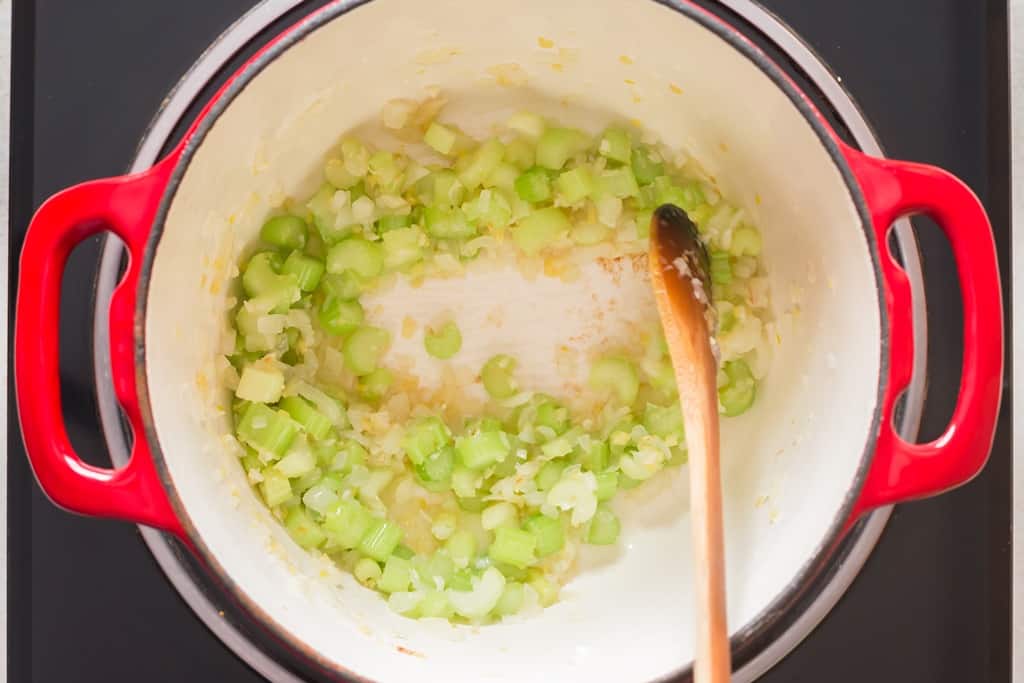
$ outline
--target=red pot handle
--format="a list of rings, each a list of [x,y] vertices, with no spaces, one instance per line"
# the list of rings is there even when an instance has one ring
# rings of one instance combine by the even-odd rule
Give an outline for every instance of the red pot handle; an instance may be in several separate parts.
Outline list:
[[[966,483],[980,471],[988,458],[1000,405],[1003,367],[1003,325],[1000,280],[992,229],[980,201],[964,183],[945,171],[926,165],[874,158],[847,147],[843,151],[864,192],[873,219],[885,285],[886,306],[890,323],[889,378],[875,456],[850,523],[865,511],[878,506],[930,496]],[[887,238],[891,224],[900,217],[920,212],[933,218],[949,239],[956,262],[962,296],[964,322],[962,376],[955,411],[942,436],[927,444],[910,444],[895,434],[892,418],[895,402],[910,381],[913,363],[913,342],[911,292],[906,274],[891,255]]]
[[[182,527],[168,500],[146,443],[135,388],[134,347],[136,289],[148,233],[174,158],[138,175],[98,180],[77,185],[51,197],[38,210],[30,223],[21,256],[15,318],[15,379],[19,417],[29,459],[42,489],[55,503],[71,511],[87,515],[123,519],[160,528],[184,538]],[[113,295],[110,316],[111,350],[116,392],[135,434],[131,458],[124,468],[113,470],[88,465],[77,456],[68,440],[62,416],[58,368],[58,334],[61,281],[68,256],[77,244],[95,233],[111,230],[125,242],[129,255],[128,270]]]

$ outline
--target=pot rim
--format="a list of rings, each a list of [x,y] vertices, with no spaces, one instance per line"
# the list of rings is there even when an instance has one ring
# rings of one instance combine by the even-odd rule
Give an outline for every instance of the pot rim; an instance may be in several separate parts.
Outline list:
[[[868,473],[874,455],[890,373],[890,323],[884,301],[884,280],[871,215],[860,185],[840,147],[836,135],[796,83],[752,41],[725,20],[689,1],[649,0],[666,7],[703,26],[749,60],[783,92],[813,130],[841,176],[858,215],[870,255],[880,322],[879,371],[871,422],[855,476],[821,542],[787,584],[760,613],[729,635],[732,652],[744,651],[755,644],[785,616],[809,598],[808,589],[830,567]],[[326,24],[374,0],[337,0],[312,12],[279,35],[233,74],[229,81],[196,118],[177,152],[147,238],[139,277],[135,316],[138,322],[146,319],[152,269],[171,205],[194,156],[214,124],[246,86],[281,55]],[[234,581],[203,541],[171,478],[153,417],[146,368],[146,324],[136,323],[133,342],[138,403],[153,462],[172,507],[200,559],[242,607],[274,637],[330,675],[373,683],[316,651],[275,620]],[[667,681],[692,672],[691,661],[654,681]]]

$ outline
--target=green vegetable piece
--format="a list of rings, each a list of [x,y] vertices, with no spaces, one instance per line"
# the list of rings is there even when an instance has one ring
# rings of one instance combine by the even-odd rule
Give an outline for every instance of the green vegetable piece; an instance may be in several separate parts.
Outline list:
[[[523,525],[524,529],[534,535],[536,542],[536,553],[539,558],[543,558],[559,551],[564,547],[565,541],[564,531],[560,520],[541,514],[537,514],[528,518]]]
[[[485,189],[474,199],[464,204],[462,208],[468,220],[479,226],[483,226],[491,228],[502,228],[508,225],[512,217],[512,209],[506,198],[499,192]]]
[[[282,267],[282,274],[293,276],[302,292],[311,292],[316,289],[325,271],[325,266],[320,260],[303,254],[299,251],[293,251],[287,258]]]
[[[460,568],[466,568],[476,552],[476,540],[471,532],[464,530],[458,530],[451,535],[445,544],[445,548],[455,567]]]
[[[535,153],[533,145],[524,138],[517,137],[510,142],[505,147],[505,153],[504,157],[507,162],[521,169],[529,168],[535,164]]]
[[[467,164],[458,174],[459,179],[466,188],[471,191],[480,186],[484,180],[497,166],[501,162],[505,152],[505,146],[496,138],[491,138],[484,142],[469,155]]]
[[[345,301],[352,300],[358,298],[363,290],[363,283],[359,276],[350,271],[340,274],[326,274],[321,278],[319,289],[325,296],[334,298]]]
[[[321,529],[303,508],[299,506],[291,509],[286,516],[284,521],[285,527],[290,536],[303,548],[310,549],[317,548],[325,542],[327,537]]]
[[[504,460],[511,451],[511,443],[506,433],[502,431],[479,431],[461,436],[456,439],[455,446],[460,462],[466,467],[473,470],[480,470],[496,463]]]
[[[369,401],[377,401],[385,396],[394,379],[392,371],[384,367],[379,367],[369,373],[359,378],[357,388],[360,395],[365,399]]]
[[[381,244],[356,237],[351,237],[343,240],[329,249],[326,261],[326,270],[330,273],[341,273],[349,271],[365,279],[371,279],[379,275],[383,268],[385,255]]]
[[[422,260],[424,254],[423,243],[426,238],[420,229],[412,227],[399,227],[383,233],[382,240],[384,252],[384,267],[390,271],[401,271]]]
[[[455,453],[454,448],[450,446],[445,446],[426,457],[423,462],[416,466],[416,471],[421,480],[426,482],[444,484],[450,481],[454,469]]]
[[[594,193],[596,188],[593,177],[589,170],[583,166],[579,166],[561,173],[555,181],[555,188],[559,197],[568,204],[574,204],[584,199]]]
[[[303,427],[310,436],[318,440],[323,439],[330,433],[332,426],[330,419],[304,399],[298,396],[288,396],[280,400],[279,407],[287,413],[294,420]]]
[[[522,608],[524,601],[524,586],[521,582],[509,581],[505,585],[502,594],[493,610],[494,614],[498,616],[509,616],[515,614]]]
[[[501,399],[510,397],[516,393],[519,387],[512,376],[518,362],[513,357],[506,355],[496,355],[487,360],[481,370],[480,377],[486,391],[492,398]]]
[[[517,177],[514,184],[514,188],[518,196],[524,200],[533,203],[537,203],[549,200],[552,195],[550,177],[545,169],[535,166],[524,172]]]
[[[589,144],[586,134],[576,129],[552,127],[544,130],[537,142],[536,153],[536,165],[553,170],[560,170],[565,164],[568,159],[585,150]]]
[[[598,145],[598,153],[607,158],[627,165],[631,161],[632,143],[629,134],[623,129],[616,127],[609,127],[604,133]]]
[[[374,521],[369,511],[360,503],[353,499],[344,499],[334,504],[324,515],[324,528],[333,541],[343,548],[349,549],[356,548]]]
[[[613,357],[599,359],[592,367],[589,376],[589,385],[593,390],[603,392],[609,392],[616,396],[623,405],[628,406],[635,402],[639,389],[639,379],[633,364],[623,358]]]
[[[275,367],[261,363],[246,365],[242,371],[235,394],[240,399],[261,403],[274,403],[278,401],[284,387],[284,374]]]
[[[655,178],[664,174],[664,166],[661,162],[657,162],[652,159],[651,151],[642,147],[637,147],[632,150],[631,159],[631,165],[636,181],[641,185],[646,185],[652,183]]]
[[[469,221],[465,213],[460,209],[446,209],[441,207],[432,206],[425,208],[424,215],[425,226],[428,234],[438,239],[462,239],[476,235],[476,228]]]
[[[335,158],[327,161],[324,168],[324,179],[333,186],[340,189],[348,189],[360,182],[361,177],[350,173],[346,168],[342,159]]]
[[[478,487],[479,473],[472,470],[460,464],[454,465],[451,479],[453,492],[460,498],[465,499],[476,497]]]
[[[424,345],[426,350],[430,355],[442,360],[450,358],[460,350],[462,345],[462,336],[455,322],[449,321],[436,330],[428,328],[424,336]]]
[[[394,551],[401,541],[403,533],[400,527],[388,521],[379,519],[373,521],[359,543],[359,550],[368,556],[380,562],[384,562]]]
[[[256,450],[269,453],[279,457],[285,453],[291,445],[300,428],[299,424],[292,420],[286,412],[276,410],[262,403],[251,403],[246,410],[244,415],[236,430],[238,437]]]
[[[401,445],[410,461],[415,465],[421,465],[430,456],[451,443],[451,432],[439,417],[429,416],[417,419],[408,426],[402,440]]]
[[[363,585],[372,589],[376,587],[382,576],[382,571],[380,566],[375,560],[365,557],[359,560],[355,565],[353,569],[353,576]]]
[[[411,226],[411,214],[407,214],[397,215],[398,214],[381,216],[377,221],[377,231],[382,235],[390,231]]]
[[[405,591],[409,588],[412,580],[412,569],[410,561],[394,555],[390,555],[387,559],[380,579],[377,584],[377,588],[384,593],[391,593]]]
[[[347,335],[360,327],[364,320],[364,310],[357,300],[347,301],[329,297],[320,306],[318,312],[318,319],[322,327],[330,334],[337,336]]]
[[[417,614],[422,618],[450,618],[454,613],[453,607],[444,591],[438,590],[428,590],[423,598],[417,608]]]
[[[550,396],[540,394],[535,397],[536,402],[536,408],[535,425],[548,427],[553,430],[557,434],[562,434],[569,428],[570,418],[568,409]]]
[[[242,275],[242,285],[247,296],[253,298],[258,297],[268,304],[267,308],[276,313],[286,312],[291,304],[299,300],[301,295],[296,278],[292,275],[281,275],[277,271],[281,263],[278,255],[267,252],[261,252],[254,255],[246,266]]]
[[[260,232],[260,239],[268,244],[286,249],[301,250],[306,244],[308,230],[305,221],[296,216],[288,215],[282,215],[269,218],[262,226]]]
[[[553,207],[548,207],[536,211],[520,219],[513,229],[512,237],[517,246],[524,252],[529,255],[535,254],[568,233],[571,227],[571,223],[565,213],[560,209]]]
[[[682,442],[684,437],[684,427],[680,404],[677,401],[667,406],[660,406],[649,403],[645,407],[643,423],[648,432],[664,439],[675,438],[677,444]]]
[[[541,607],[547,607],[553,604],[557,601],[559,590],[558,586],[545,577],[538,569],[531,570],[528,584],[535,590],[538,595]]]
[[[594,545],[610,545],[617,541],[620,531],[620,522],[617,516],[610,509],[603,505],[599,505],[597,510],[590,522],[587,534],[587,543]]]
[[[287,477],[272,468],[267,467],[262,473],[262,480],[258,486],[267,506],[273,508],[287,501],[293,494],[290,481]]]
[[[710,262],[709,273],[712,283],[722,285],[730,283],[733,278],[729,253],[711,249],[709,253]]]
[[[508,564],[516,568],[524,569],[535,563],[537,559],[535,553],[538,539],[528,531],[510,527],[501,527],[495,530],[495,539],[488,550],[488,555],[493,561]]]
[[[597,179],[597,197],[604,197],[609,196],[622,198],[638,196],[639,192],[639,187],[631,169],[626,166],[614,169],[607,169],[601,172]]]
[[[762,247],[762,239],[760,233],[754,228],[747,226],[740,226],[733,231],[729,249],[730,254],[736,257],[751,256],[757,256],[761,253]]]
[[[579,463],[585,470],[597,473],[603,472],[607,469],[609,462],[609,448],[607,442],[594,440],[589,445],[587,449],[582,451],[577,459]]]
[[[599,502],[603,502],[611,499],[615,494],[618,487],[619,473],[613,470],[596,474],[597,486],[595,493],[596,497]]]
[[[729,381],[718,389],[719,400],[725,415],[730,417],[739,415],[747,411],[754,401],[756,394],[756,382],[746,362],[742,360],[734,360],[723,363],[723,370]]]
[[[388,332],[380,328],[369,326],[360,326],[345,339],[343,346],[343,354],[346,368],[358,376],[368,375],[376,369],[380,359],[390,343],[390,336]]]
[[[454,151],[458,136],[457,131],[434,120],[430,125],[426,131],[423,139],[424,143],[442,155],[450,155]]]

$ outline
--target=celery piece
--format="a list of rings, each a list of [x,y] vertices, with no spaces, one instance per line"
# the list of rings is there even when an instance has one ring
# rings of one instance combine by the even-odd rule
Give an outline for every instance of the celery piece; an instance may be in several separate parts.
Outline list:
[[[392,383],[394,378],[392,372],[386,368],[379,367],[371,372],[360,377],[358,381],[357,389],[361,397],[369,401],[374,402],[379,401],[386,394]]]
[[[422,618],[442,618],[447,619],[453,615],[453,608],[444,590],[439,590],[431,589],[426,592],[416,609],[416,614]]]
[[[329,296],[320,306],[317,315],[319,321],[324,330],[333,335],[340,336],[349,334],[361,326],[364,320],[364,310],[357,300],[349,301],[340,300]]]
[[[757,256],[761,253],[762,247],[762,239],[760,233],[754,228],[747,226],[740,226],[733,231],[729,248],[729,253],[736,257],[749,256]]]
[[[377,583],[377,588],[384,593],[393,593],[407,590],[411,584],[412,578],[411,564],[408,560],[394,555],[387,557],[381,577]]]
[[[458,174],[459,179],[466,188],[471,191],[480,186],[486,178],[502,160],[505,153],[505,146],[497,138],[491,138],[484,142],[468,155],[468,163]]]
[[[505,190],[512,190],[516,179],[520,173],[520,169],[508,162],[500,162],[483,181],[483,186],[487,188],[499,188]]]
[[[695,182],[688,183],[681,187],[673,184],[670,178],[666,176],[659,176],[652,181],[655,189],[656,203],[659,205],[667,203],[674,204],[689,213],[700,205],[706,202],[699,184]],[[693,221],[699,223],[694,216],[690,216]]]
[[[297,250],[301,250],[306,244],[308,230],[305,222],[302,218],[291,215],[280,215],[272,217],[265,222],[261,228],[260,235],[261,240],[276,247]]]
[[[285,527],[291,537],[303,548],[310,549],[318,547],[324,543],[326,536],[320,528],[300,505],[290,510],[284,520]]]
[[[593,440],[588,444],[587,448],[582,450],[577,460],[584,470],[599,473],[607,469],[609,462],[609,449],[606,441]]]
[[[329,508],[324,516],[323,526],[328,535],[341,547],[347,549],[356,548],[374,521],[368,510],[360,503],[353,499],[343,499]]]
[[[380,328],[369,326],[360,326],[345,339],[343,346],[343,352],[346,368],[358,376],[366,375],[372,372],[377,366],[380,359],[390,342],[390,336],[388,332]]]
[[[682,442],[684,437],[684,426],[680,404],[678,401],[666,406],[660,406],[650,403],[646,403],[643,420],[643,424],[649,433],[664,439],[674,437],[677,443]]]
[[[625,359],[616,357],[607,357],[599,360],[592,365],[589,377],[589,386],[596,391],[613,393],[623,405],[630,406],[636,398],[639,390],[639,379],[632,363]]]
[[[316,289],[325,270],[324,264],[318,259],[305,255],[299,251],[293,251],[286,259],[282,266],[282,274],[291,275],[295,278],[300,289],[304,292],[310,292]]]
[[[476,234],[476,228],[468,221],[464,212],[460,209],[446,209],[434,206],[425,208],[424,215],[425,228],[428,234],[439,239],[458,239],[470,237]]]
[[[455,567],[460,568],[466,568],[476,552],[476,540],[471,532],[464,530],[456,530],[448,539],[445,544],[445,549],[452,560]]]
[[[444,360],[453,357],[462,347],[462,337],[458,327],[453,321],[448,321],[438,329],[427,328],[424,335],[424,345],[427,352],[436,358]]]
[[[300,298],[301,294],[295,277],[291,275],[282,275],[277,272],[280,265],[280,259],[278,255],[267,252],[261,252],[254,255],[244,269],[242,276],[243,289],[248,297],[259,297],[272,305],[268,307],[274,312],[286,312],[289,306]]]
[[[350,174],[360,177],[365,176],[368,171],[368,165],[370,152],[362,142],[356,139],[349,138],[342,141],[340,146],[345,166]]]
[[[375,589],[382,576],[382,571],[380,565],[374,560],[363,556],[355,565],[352,572],[357,581],[368,588]]]
[[[568,467],[569,463],[563,459],[547,461],[540,469],[535,478],[537,489],[541,491],[547,491],[554,487],[561,478],[564,471]]]
[[[445,446],[425,457],[423,461],[415,467],[417,474],[423,482],[445,484],[450,481],[453,471],[455,456],[454,448],[450,446]]]
[[[604,133],[598,144],[598,153],[607,158],[625,164],[629,164],[631,160],[632,142],[628,133],[621,128],[615,127],[609,127]]]
[[[488,189],[484,189],[474,199],[463,204],[462,209],[468,219],[475,224],[484,226],[492,229],[505,227],[510,223],[512,216],[511,206],[502,193]]]
[[[305,205],[312,216],[313,222],[323,242],[327,244],[332,244],[342,237],[347,232],[347,228],[335,228],[335,212],[332,205],[334,196],[337,191],[336,187],[329,183],[324,183]]]
[[[340,274],[333,274],[327,273],[322,277],[318,288],[325,296],[347,301],[358,298],[364,289],[364,284],[360,277],[351,271],[347,271]]]
[[[524,138],[517,137],[505,145],[504,156],[505,161],[520,169],[528,168],[534,165],[535,161],[535,153],[533,145]]]
[[[368,454],[367,450],[360,444],[353,440],[346,440],[341,443],[331,464],[332,469],[347,473],[352,471],[353,468],[359,466],[365,466]]]
[[[597,486],[595,493],[598,502],[603,502],[611,499],[616,493],[618,486],[619,473],[613,470],[596,474]]]
[[[517,526],[517,512],[515,506],[510,503],[505,501],[501,501],[490,505],[481,512],[481,526],[486,530],[493,530],[505,526]]]
[[[274,403],[279,400],[284,386],[284,374],[275,367],[261,363],[257,365],[253,364],[247,365],[242,371],[235,394],[238,398],[259,403]]]
[[[453,468],[451,479],[452,489],[458,498],[473,498],[477,493],[480,474],[460,464],[455,464]]]
[[[466,187],[454,171],[446,169],[441,169],[431,174],[431,182],[432,200],[423,203],[443,208],[451,209],[462,203],[466,193]]]
[[[594,195],[598,198],[608,196],[621,198],[638,196],[639,192],[639,187],[631,169],[625,166],[614,169],[606,169],[599,174],[596,181],[596,191]]]
[[[378,519],[372,522],[359,544],[359,550],[366,555],[383,563],[400,543],[403,535],[401,528],[390,522]]]
[[[620,531],[620,522],[617,516],[610,509],[603,505],[599,505],[593,517],[590,522],[586,539],[587,543],[594,545],[609,545],[615,543],[618,538]]]
[[[236,430],[238,437],[243,441],[259,451],[270,453],[279,457],[288,449],[301,427],[287,413],[276,410],[262,403],[251,403],[246,410]]]
[[[384,252],[384,267],[390,271],[402,271],[423,258],[423,248],[424,236],[420,228],[410,227],[398,227],[382,234],[382,241]]]
[[[512,375],[517,365],[516,360],[510,356],[501,354],[491,357],[482,367],[480,377],[485,389],[490,396],[497,399],[509,398],[519,389]]]
[[[371,155],[367,161],[368,175],[375,181],[378,186],[386,187],[391,185],[401,173],[401,170],[396,162],[394,154],[385,150],[381,150]]]
[[[741,360],[726,361],[723,365],[723,370],[729,381],[718,389],[719,400],[725,415],[730,417],[742,414],[748,410],[753,403],[756,393],[756,382],[746,362]]]
[[[502,431],[480,431],[458,437],[455,442],[455,446],[460,462],[466,467],[472,470],[480,470],[505,459],[511,451],[511,443],[506,433]]]
[[[418,418],[408,425],[400,445],[413,465],[422,465],[427,458],[451,443],[451,432],[440,417],[432,416]]]
[[[326,261],[326,270],[330,273],[341,273],[349,271],[365,279],[371,279],[380,273],[384,264],[384,249],[380,244],[356,237],[351,237],[343,240],[329,249]]]
[[[377,219],[376,225],[378,233],[383,235],[389,231],[407,227],[411,225],[411,214],[406,214],[398,215],[384,215]]]
[[[321,476],[320,480],[305,491],[302,497],[302,502],[307,508],[316,512],[322,515],[336,503],[339,499],[339,495],[334,480],[326,480]]]
[[[559,592],[559,587],[544,576],[541,571],[535,569],[530,571],[528,584],[534,589],[538,596],[541,607],[547,607],[553,604],[557,600]]]
[[[568,159],[587,149],[588,141],[586,134],[576,129],[555,127],[544,130],[537,142],[536,153],[536,165],[555,170],[560,170],[565,164]]]
[[[424,143],[438,152],[443,155],[450,155],[454,150],[458,137],[458,132],[451,128],[434,120],[430,125],[426,131],[423,139]]]
[[[353,186],[361,180],[361,177],[351,173],[346,169],[344,160],[335,158],[327,161],[324,168],[324,179],[333,186],[340,189],[347,189]]]
[[[317,440],[324,439],[330,432],[332,424],[329,418],[319,411],[304,399],[298,396],[288,396],[280,400],[279,407],[291,416],[293,420],[300,424],[310,436]]]
[[[557,194],[566,204],[574,204],[593,194],[595,190],[594,180],[589,169],[583,166],[579,166],[563,172],[558,176],[554,183]]]
[[[565,541],[564,531],[560,519],[552,518],[542,514],[535,514],[527,519],[523,525],[524,529],[534,535],[536,542],[536,553],[539,558],[543,558],[559,551],[564,547]]]
[[[589,246],[612,240],[615,232],[609,227],[597,222],[587,222],[574,225],[571,230],[569,237],[577,244],[583,246]]]
[[[530,112],[521,111],[510,116],[506,123],[507,127],[523,135],[530,140],[536,140],[541,137],[545,129],[546,125],[544,121],[540,116]]]
[[[565,213],[560,209],[553,207],[548,207],[536,211],[520,219],[513,229],[512,237],[517,246],[525,253],[531,255],[536,253],[569,232],[571,223]]]
[[[550,177],[545,169],[535,166],[525,171],[517,177],[514,183],[514,188],[519,198],[532,203],[537,203],[549,200],[552,195]]]
[[[290,482],[288,478],[279,472],[268,466],[262,473],[262,480],[258,486],[267,506],[273,508],[287,501],[293,494]]]
[[[303,477],[316,469],[316,458],[309,447],[305,437],[299,437],[293,441],[292,446],[286,454],[274,464],[275,468],[283,474],[291,479]]]
[[[712,283],[722,285],[728,284],[733,281],[732,270],[730,262],[730,256],[728,252],[711,249],[709,252],[709,273]]]
[[[652,159],[651,151],[641,146],[633,148],[631,156],[631,166],[637,182],[641,185],[646,185],[652,183],[655,178],[664,174],[664,166],[661,162],[657,162]]]
[[[493,567],[488,567],[469,591],[451,590],[446,591],[448,598],[457,614],[469,620],[479,620],[484,618],[497,604],[504,590],[506,580],[499,570]]]
[[[561,434],[567,430],[570,422],[568,409],[552,397],[542,394],[538,394],[534,397],[536,408],[536,414],[534,420],[535,426],[542,426],[550,428],[557,434]]]
[[[449,538],[455,532],[457,525],[457,520],[454,514],[450,512],[442,512],[434,516],[431,531],[432,535],[438,540],[443,541]]]
[[[640,239],[648,239],[650,234],[651,222],[653,215],[653,209],[645,209],[637,210],[635,218],[637,237]]]
[[[493,609],[495,616],[509,616],[518,612],[522,607],[524,603],[524,584],[514,581],[507,581],[504,588],[501,596]]]
[[[488,550],[488,555],[493,561],[508,564],[521,569],[525,569],[536,562],[537,558],[535,554],[538,539],[528,531],[510,527],[500,527],[495,530],[495,539]]]

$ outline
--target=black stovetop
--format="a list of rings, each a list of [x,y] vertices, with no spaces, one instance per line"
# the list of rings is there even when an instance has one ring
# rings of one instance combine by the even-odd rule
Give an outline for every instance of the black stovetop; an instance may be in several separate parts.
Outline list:
[[[1010,680],[1010,466],[1010,406],[1007,394],[992,459],[984,473],[964,488],[939,498],[898,507],[861,575],[827,619],[798,649],[762,679],[765,683],[876,680],[915,683],[1003,683]],[[51,193],[81,180],[124,172],[147,125],[169,89],[216,36],[253,4],[255,0],[179,0],[171,2],[108,0],[15,0],[11,186],[12,312],[17,253],[31,212]],[[132,525],[74,517],[51,506],[34,483],[23,452],[12,401],[9,416],[9,681],[255,681],[259,678],[205,629],[167,582]],[[1009,160],[1005,0],[875,0],[843,1],[769,0],[763,3],[799,31],[833,68],[861,106],[889,155],[943,165],[964,179],[984,200],[995,228],[1003,273],[1009,273]],[[65,277],[61,344],[63,404],[72,442],[88,461],[103,465],[106,458],[96,416],[91,360],[91,288],[100,247],[95,239],[76,249]],[[930,307],[930,389],[921,436],[937,436],[952,410],[959,365],[959,303],[951,258],[938,231],[922,222],[920,232]]]

